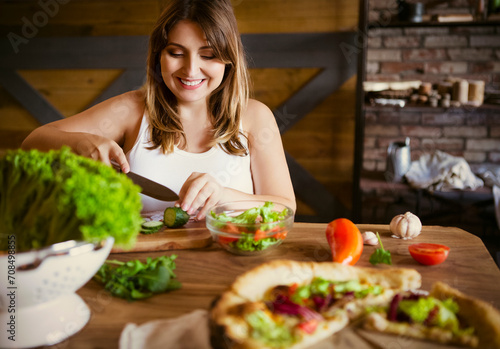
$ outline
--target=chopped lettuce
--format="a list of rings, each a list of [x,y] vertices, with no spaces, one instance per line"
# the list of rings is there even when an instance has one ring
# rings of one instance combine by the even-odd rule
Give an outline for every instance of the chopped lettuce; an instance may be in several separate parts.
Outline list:
[[[229,230],[232,235],[239,234],[239,236],[233,238],[238,240],[229,243],[229,247],[242,251],[261,251],[281,242],[286,235],[287,231],[282,227],[286,226],[281,221],[285,219],[288,213],[288,208],[281,211],[273,211],[273,202],[266,202],[261,206],[251,208],[235,216],[232,216],[224,212],[219,214],[211,211],[211,215],[216,221],[212,224],[222,230]],[[240,226],[234,228],[233,224]]]
[[[240,238],[236,241],[230,243],[230,247],[238,249],[242,251],[259,251],[264,250],[273,245],[281,241],[273,237],[262,238],[256,242],[253,234],[242,233]]]
[[[411,318],[411,320],[417,323],[425,323],[428,325],[435,326],[449,330],[456,334],[473,332],[473,329],[461,329],[457,314],[459,310],[458,304],[450,298],[442,301],[432,297],[421,297],[416,300],[402,300],[399,304],[399,310]]]
[[[399,310],[409,316],[414,322],[419,323],[423,323],[428,317],[430,313],[437,305],[437,299],[430,297],[426,298],[422,297],[417,300],[402,300],[399,304]]]
[[[265,202],[262,206],[251,208],[247,210],[236,216],[230,216],[225,213],[215,214],[212,210],[211,214],[214,218],[220,221],[226,222],[230,222],[238,224],[268,223],[276,222],[282,220],[287,216],[288,210],[286,209],[280,212],[272,210],[274,204],[271,202]]]
[[[297,288],[297,290],[291,295],[291,300],[298,304],[303,304],[304,300],[310,298],[314,295],[325,297],[329,294],[340,295],[351,293],[357,298],[362,298],[370,294],[378,295],[383,291],[382,287],[375,285],[363,285],[358,280],[338,281],[329,281],[319,277],[313,279],[311,283],[307,285],[303,285]]]
[[[284,348],[289,346],[296,342],[296,338],[293,334],[291,329],[284,324],[277,323],[265,312],[259,310],[246,316],[246,320],[251,328],[251,336],[256,339],[261,341],[267,345],[276,348]]]

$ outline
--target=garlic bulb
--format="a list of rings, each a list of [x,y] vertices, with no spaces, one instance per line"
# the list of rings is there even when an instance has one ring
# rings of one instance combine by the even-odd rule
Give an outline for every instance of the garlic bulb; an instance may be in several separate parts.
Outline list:
[[[365,231],[367,232],[362,233],[363,241],[364,244],[373,246],[378,245],[378,239],[374,232],[369,231]]]
[[[401,238],[405,240],[415,238],[421,233],[422,225],[420,220],[417,216],[410,212],[405,212],[407,213],[395,216],[392,220],[390,224],[390,229],[393,234],[393,237]]]

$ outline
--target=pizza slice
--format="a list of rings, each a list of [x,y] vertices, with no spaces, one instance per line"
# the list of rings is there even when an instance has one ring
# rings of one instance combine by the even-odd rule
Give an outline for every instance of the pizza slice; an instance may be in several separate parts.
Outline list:
[[[366,329],[416,338],[446,344],[453,344],[477,348],[500,348],[500,313],[488,303],[466,295],[441,282],[436,282],[429,294],[410,292],[403,292],[395,295],[388,306],[373,312],[368,315],[364,324]]]
[[[295,349],[308,347],[339,331],[348,325],[349,321],[362,315],[367,307],[380,306],[387,303],[396,294],[402,291],[419,288],[421,284],[421,277],[415,270],[394,268],[384,269],[361,268],[334,263],[299,262],[286,260],[280,260],[266,263],[241,275],[213,306],[211,314],[212,345],[216,348],[291,348]]]

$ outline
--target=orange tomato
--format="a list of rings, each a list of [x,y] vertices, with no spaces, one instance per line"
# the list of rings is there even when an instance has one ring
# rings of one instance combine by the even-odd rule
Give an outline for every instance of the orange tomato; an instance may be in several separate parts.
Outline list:
[[[331,249],[333,260],[334,262],[338,262],[343,264],[354,265],[359,259],[363,250],[363,239],[359,230],[353,222],[345,218],[340,218],[334,220],[328,224],[326,231],[326,237]]]
[[[259,229],[255,232],[254,236],[254,240],[257,241],[261,240],[262,239],[266,238],[266,232]]]

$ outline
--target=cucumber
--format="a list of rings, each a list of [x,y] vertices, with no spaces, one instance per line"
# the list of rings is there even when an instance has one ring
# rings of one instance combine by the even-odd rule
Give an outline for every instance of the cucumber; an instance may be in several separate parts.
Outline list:
[[[189,221],[190,215],[179,207],[167,207],[164,212],[164,219],[163,224],[169,228],[176,228],[180,227],[184,225]]]
[[[163,222],[159,221],[146,221],[141,224],[141,233],[146,234],[152,234],[158,232],[163,226]]]

